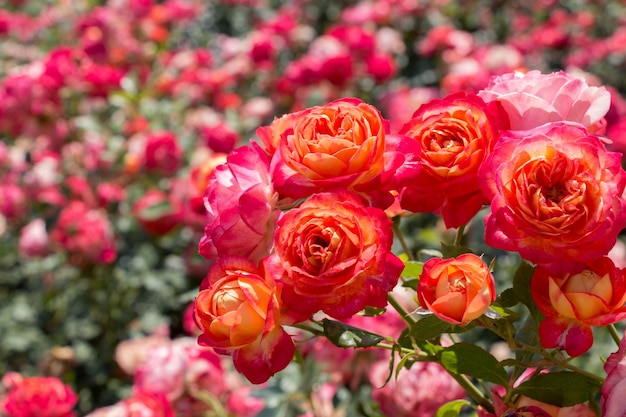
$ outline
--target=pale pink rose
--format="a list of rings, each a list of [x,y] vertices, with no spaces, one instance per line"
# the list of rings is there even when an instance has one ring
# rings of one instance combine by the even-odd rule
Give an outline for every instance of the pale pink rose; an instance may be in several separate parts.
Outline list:
[[[177,417],[170,403],[164,395],[148,393],[142,392],[138,390],[134,390],[133,395],[111,406],[98,409],[84,417]]]
[[[510,118],[510,130],[527,130],[549,122],[564,121],[577,122],[593,132],[597,131],[609,109],[612,97],[606,88],[589,86],[586,81],[563,71],[545,74],[535,70],[526,73],[516,72],[492,77],[487,86],[478,93],[486,102],[497,101]]]
[[[264,400],[261,398],[252,396],[253,391],[252,387],[247,386],[243,386],[235,389],[231,392],[226,401],[226,408],[233,414],[238,417],[252,417],[257,415],[265,406]]]
[[[165,327],[158,330],[155,334],[145,337],[124,340],[117,345],[115,351],[115,360],[121,369],[128,375],[134,375],[137,368],[146,363],[148,351],[153,347],[170,344],[169,333],[169,329]]]
[[[275,207],[278,197],[272,186],[269,174],[269,162],[265,153],[257,147],[244,146],[236,149],[227,158],[227,163],[217,167],[211,179],[204,196],[204,202],[207,213],[207,222],[199,246],[199,253],[210,261],[226,255],[235,255],[247,257],[256,262],[269,254],[276,224],[281,211]]]
[[[185,383],[184,379],[186,367],[186,356],[185,351],[172,343],[154,346],[148,351],[146,362],[135,370],[134,387],[144,392],[163,394],[171,401],[178,399],[184,392]]]
[[[465,398],[466,394],[464,390],[439,364],[432,362],[414,362],[409,369],[402,369],[396,379],[392,378],[385,386],[386,379],[389,371],[388,359],[376,363],[372,366],[370,374],[370,381],[375,388],[373,392],[373,397],[380,405],[382,411],[387,415],[398,417],[433,417],[441,405],[453,400]]]
[[[44,256],[50,252],[49,245],[49,238],[46,229],[45,221],[39,218],[33,220],[21,229],[18,247],[19,247],[19,254],[27,258],[32,258]]]
[[[626,415],[626,402],[623,397],[626,395],[626,337],[624,337],[617,351],[610,354],[604,366],[607,375],[601,390],[601,404],[603,417],[622,417]]]

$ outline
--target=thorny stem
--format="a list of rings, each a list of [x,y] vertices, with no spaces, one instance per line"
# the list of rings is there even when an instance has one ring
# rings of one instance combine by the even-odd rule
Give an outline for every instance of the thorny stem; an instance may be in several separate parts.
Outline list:
[[[606,326],[608,330],[610,335],[617,345],[619,347],[621,343],[621,338],[614,324],[609,324],[611,325]]]

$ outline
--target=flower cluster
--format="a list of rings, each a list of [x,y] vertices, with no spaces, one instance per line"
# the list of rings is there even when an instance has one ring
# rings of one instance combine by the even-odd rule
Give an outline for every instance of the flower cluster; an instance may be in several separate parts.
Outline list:
[[[440,214],[447,228],[458,228],[457,242],[449,248],[466,253],[431,258],[422,263],[416,290],[419,313],[432,314],[446,324],[462,327],[503,318],[491,307],[497,299],[493,268],[480,255],[458,245],[466,227],[485,206],[484,240],[491,247],[517,253],[533,271],[529,291],[541,315],[535,315],[542,349],[561,348],[573,357],[586,353],[593,344],[592,327],[611,325],[626,317],[625,273],[607,256],[626,224],[626,177],[620,154],[607,150],[604,137],[610,94],[604,87],[589,86],[584,80],[563,71],[545,74],[533,70],[493,76],[485,88],[474,93],[454,92],[421,105],[395,135],[374,106],[350,97],[285,115],[257,130],[260,141],[234,150],[210,177],[203,201],[209,217],[199,252],[214,261],[195,301],[195,315],[203,334],[198,341],[233,356],[234,366],[250,380],[259,384],[287,366],[294,354],[294,341],[284,329],[307,321],[320,324],[328,337],[327,318],[318,323],[317,314],[344,322],[368,308],[384,309],[407,264],[392,252],[393,219],[407,218],[416,212]],[[513,402],[508,394],[501,401],[514,409],[547,413],[540,403]]]

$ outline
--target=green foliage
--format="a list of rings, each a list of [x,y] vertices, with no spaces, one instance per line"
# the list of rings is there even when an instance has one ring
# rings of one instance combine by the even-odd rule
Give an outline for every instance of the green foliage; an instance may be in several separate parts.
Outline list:
[[[523,395],[543,402],[561,407],[566,407],[581,403],[593,399],[593,393],[599,390],[600,386],[597,380],[575,372],[559,371],[537,375],[519,385],[513,392],[516,394]]]

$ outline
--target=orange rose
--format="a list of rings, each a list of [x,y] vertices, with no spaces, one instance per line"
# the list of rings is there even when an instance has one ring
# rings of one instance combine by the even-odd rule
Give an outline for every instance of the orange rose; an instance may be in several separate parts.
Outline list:
[[[315,192],[335,188],[349,188],[364,184],[382,174],[384,167],[383,154],[385,150],[385,135],[388,125],[376,108],[357,99],[346,98],[334,101],[326,105],[310,108],[299,113],[293,119],[293,124],[289,123],[291,117],[279,125],[286,124],[289,129],[281,135],[277,132],[272,132],[273,137],[280,137],[278,151],[272,161],[272,172],[275,188],[289,197],[299,198],[308,196]]]
[[[296,208],[286,212],[280,220],[274,238],[274,253],[268,263],[268,269],[283,284],[282,299],[288,309],[307,316],[320,310],[337,319],[347,318],[368,306],[384,308],[387,304],[387,293],[393,289],[404,267],[403,262],[390,251],[393,239],[392,225],[382,209],[364,206],[355,193],[344,192],[316,194]]]
[[[482,193],[478,181],[478,170],[485,157],[491,152],[499,135],[495,106],[488,106],[476,95],[458,91],[442,99],[433,100],[420,106],[400,132],[412,138],[419,143],[420,149],[418,157],[419,166],[402,192],[401,203],[402,208],[415,212],[440,212],[447,227],[459,227],[465,224],[489,201]]]
[[[210,269],[195,300],[195,315],[203,334],[199,336],[198,342],[203,345],[210,346],[223,353],[232,352],[235,368],[254,383],[261,383],[277,372],[285,368],[292,359],[294,351],[294,343],[280,325],[280,299],[274,281],[248,259],[236,256],[228,256],[219,259]]]
[[[496,298],[494,279],[487,265],[476,255],[469,253],[448,259],[432,258],[425,262],[418,286],[417,293],[418,300],[421,306],[429,310],[443,321],[454,324],[465,325],[482,315]]]

